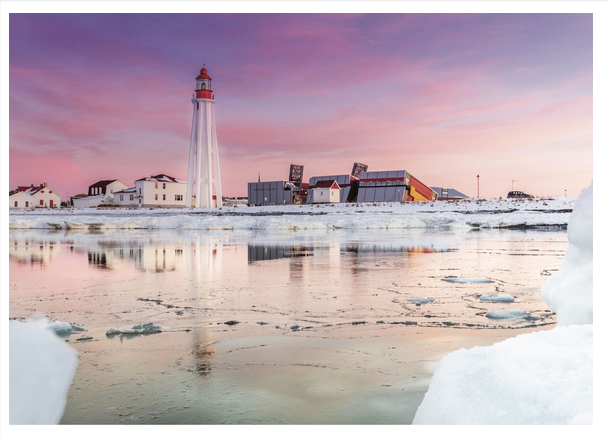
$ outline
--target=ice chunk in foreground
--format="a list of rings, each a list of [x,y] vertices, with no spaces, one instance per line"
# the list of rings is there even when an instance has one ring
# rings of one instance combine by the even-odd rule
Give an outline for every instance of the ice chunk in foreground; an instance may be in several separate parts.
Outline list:
[[[446,278],[442,278],[442,282],[443,281],[454,283],[493,283],[494,281],[490,279],[486,278],[463,278],[450,277]]]
[[[531,317],[526,311],[518,309],[512,310],[490,311],[485,316],[492,319],[516,319],[529,318]]]
[[[441,361],[433,377],[428,391],[414,418],[413,424],[579,424],[592,424],[593,393],[592,374],[593,333],[592,325],[565,327],[518,336],[488,347],[477,347],[467,350],[461,349],[450,354]]]
[[[23,424],[59,424],[65,406],[67,393],[77,366],[78,358],[76,351],[59,338],[49,329],[46,319],[39,319],[26,322],[9,321],[9,421],[10,425]]]
[[[482,301],[487,302],[497,302],[510,303],[514,301],[514,298],[508,294],[494,295],[483,294],[478,298]]]
[[[583,190],[576,203],[570,218],[568,226],[568,237],[569,243],[564,260],[558,272],[552,274],[542,291],[542,298],[553,311],[557,313],[558,326],[563,326],[593,323],[593,183],[587,189]]]

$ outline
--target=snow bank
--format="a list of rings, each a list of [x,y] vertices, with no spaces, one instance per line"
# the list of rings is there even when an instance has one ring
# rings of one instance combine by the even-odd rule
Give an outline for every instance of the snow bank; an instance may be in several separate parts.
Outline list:
[[[317,229],[394,229],[417,228],[449,228],[453,229],[563,226],[567,224],[573,200],[564,198],[555,200],[513,201],[499,201],[421,202],[368,204],[298,205],[254,207],[227,207],[220,209],[93,209],[16,211],[9,211],[9,228],[16,229],[161,229],[234,231],[232,230],[278,230],[291,231]]]
[[[558,326],[549,331],[524,334],[490,346],[456,350],[442,359],[414,419],[413,424],[462,424],[475,425],[516,424],[587,425],[593,423],[593,346],[592,291],[593,272],[592,267],[593,252],[592,231],[592,190],[592,185],[581,193],[570,219],[568,235],[570,242],[561,270],[553,275],[542,291],[543,298],[552,309],[557,312]],[[492,313],[515,314],[518,310],[512,310]]]
[[[592,424],[593,388],[592,372],[593,333],[591,324],[569,328],[559,327],[552,330],[517,336],[489,347],[477,347],[467,350],[461,349],[450,354],[442,360],[433,377],[428,391],[414,418],[413,424],[483,424],[487,425],[506,424]]]
[[[65,406],[67,393],[77,366],[78,356],[76,352],[53,333],[53,329],[44,318],[36,318],[27,322],[9,321],[9,421],[10,425],[25,424],[59,424]]]
[[[569,245],[565,255],[564,261],[559,271],[552,275],[542,291],[543,299],[551,309],[557,313],[558,325],[593,324],[593,183],[588,189],[583,190],[575,205],[568,228],[568,235]]]

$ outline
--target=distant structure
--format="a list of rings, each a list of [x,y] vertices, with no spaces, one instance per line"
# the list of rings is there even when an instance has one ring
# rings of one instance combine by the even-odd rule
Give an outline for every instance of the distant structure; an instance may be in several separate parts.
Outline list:
[[[362,172],[367,172],[368,168],[368,165],[360,163],[355,162],[353,166],[353,168],[351,172],[351,175],[358,179],[359,179]]]
[[[187,186],[185,203],[187,207],[205,208],[222,206],[222,196],[219,161],[219,154],[217,142],[214,109],[214,95],[212,94],[211,79],[203,66],[196,80],[196,88],[192,99],[193,107],[193,117],[189,157]]]
[[[309,184],[302,182],[304,166],[291,164],[290,167],[289,176],[287,181],[278,181],[264,182],[260,181],[260,176],[258,176],[258,182],[252,182],[248,183],[248,204],[256,206],[273,205],[300,204],[304,202],[308,193],[308,188]]]
[[[357,199],[358,202],[396,202],[419,201],[435,201],[437,198],[437,193],[405,170],[390,171],[362,172],[359,181],[359,189]]]
[[[437,193],[437,200],[456,200],[467,199],[470,197],[452,188],[444,187],[431,187],[431,189]]]
[[[89,186],[88,191],[86,196],[72,196],[71,201],[72,205],[77,208],[97,207],[101,205],[113,205],[114,193],[128,188],[129,187],[118,179],[109,179],[107,180],[101,180]]]

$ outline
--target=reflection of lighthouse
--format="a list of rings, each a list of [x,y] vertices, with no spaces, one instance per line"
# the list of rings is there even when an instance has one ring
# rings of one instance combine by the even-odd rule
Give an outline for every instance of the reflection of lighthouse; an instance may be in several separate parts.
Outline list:
[[[186,196],[186,207],[195,207],[199,208],[222,207],[222,195],[220,177],[219,157],[215,125],[214,106],[215,102],[211,87],[211,79],[208,75],[206,69],[202,68],[199,75],[196,79],[196,90],[192,100],[193,106],[193,116],[188,169],[188,182]]]

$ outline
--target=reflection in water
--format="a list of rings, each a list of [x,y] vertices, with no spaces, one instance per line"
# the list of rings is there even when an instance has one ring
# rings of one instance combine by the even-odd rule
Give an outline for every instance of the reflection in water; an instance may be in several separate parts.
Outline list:
[[[248,247],[248,259],[249,263],[257,261],[273,260],[277,259],[301,257],[312,256],[314,248],[298,245],[284,245],[280,246],[276,245],[256,245],[250,244]]]
[[[29,238],[31,239],[20,239],[22,240],[13,239],[9,245],[9,258],[21,264],[37,265],[41,268],[44,268],[60,250],[60,244],[53,240],[49,241],[41,241],[37,239]]]
[[[193,336],[192,353],[194,357],[194,363],[196,371],[198,374],[204,377],[208,376],[211,372],[212,368],[213,357],[215,353],[215,343],[211,337],[211,333],[207,331],[202,330],[200,331],[193,331]]]

